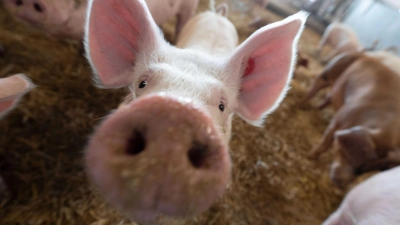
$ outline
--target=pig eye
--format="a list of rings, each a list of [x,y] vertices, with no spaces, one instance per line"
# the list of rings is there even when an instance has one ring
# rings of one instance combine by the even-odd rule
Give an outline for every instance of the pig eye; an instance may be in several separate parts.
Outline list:
[[[225,108],[224,104],[221,102],[220,101],[219,108],[221,112],[223,112]]]
[[[139,88],[143,88],[147,85],[147,81],[143,81],[139,84]]]

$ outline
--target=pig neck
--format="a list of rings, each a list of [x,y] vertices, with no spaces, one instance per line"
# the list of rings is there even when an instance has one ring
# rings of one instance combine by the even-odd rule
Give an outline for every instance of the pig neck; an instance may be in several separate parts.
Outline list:
[[[185,26],[178,37],[178,41],[176,45],[179,48],[191,49],[203,52],[212,55],[219,56],[223,56],[229,54],[237,46],[238,42],[238,37],[237,32],[233,24],[229,20],[222,16],[212,12],[205,12],[191,19]]]

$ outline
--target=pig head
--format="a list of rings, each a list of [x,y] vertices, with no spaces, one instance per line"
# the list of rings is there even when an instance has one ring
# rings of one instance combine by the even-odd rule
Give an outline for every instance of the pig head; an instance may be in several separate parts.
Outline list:
[[[353,188],[345,197],[338,209],[324,221],[322,225],[359,225],[376,224],[395,225],[400,223],[400,217],[398,210],[400,207],[400,196],[399,192],[400,184],[400,166],[392,169],[375,175]]]
[[[329,25],[326,29],[317,47],[316,54],[317,56],[321,56],[321,52],[325,45],[331,45],[333,49],[330,53],[322,58],[322,61],[326,63],[338,55],[347,52],[355,52],[363,49],[362,45],[359,42],[357,35],[352,28],[344,24],[335,22]]]
[[[379,158],[376,150],[377,146],[374,140],[376,132],[361,126],[356,126],[350,128],[336,131],[334,137],[334,159],[331,166],[330,175],[331,180],[339,187],[344,188],[352,181],[353,181],[357,174],[365,163],[370,162]]]
[[[102,123],[91,138],[86,150],[86,167],[89,177],[107,200],[135,221],[146,223],[154,222],[160,217],[184,217],[196,215],[204,211],[222,195],[230,181],[231,165],[228,150],[232,117],[235,112],[252,124],[261,126],[266,115],[276,108],[287,90],[295,59],[296,45],[304,23],[306,15],[301,13],[259,30],[236,48],[237,34],[232,23],[224,17],[214,12],[205,12],[193,18],[190,27],[183,27],[181,40],[177,43],[182,49],[169,45],[163,38],[144,1],[95,0],[89,2],[85,39],[87,56],[95,74],[94,79],[98,87],[109,88],[129,87],[130,93],[128,98],[132,100],[121,106]],[[211,20],[214,24],[219,29],[209,30]]]

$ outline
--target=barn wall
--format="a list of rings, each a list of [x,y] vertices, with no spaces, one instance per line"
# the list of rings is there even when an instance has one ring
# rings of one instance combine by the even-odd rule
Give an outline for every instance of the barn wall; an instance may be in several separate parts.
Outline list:
[[[377,47],[379,50],[388,46],[397,46],[400,50],[400,14],[399,9],[376,0],[356,0],[350,9],[343,22],[353,28],[357,33],[361,41],[364,46],[369,46],[377,37],[380,41]]]

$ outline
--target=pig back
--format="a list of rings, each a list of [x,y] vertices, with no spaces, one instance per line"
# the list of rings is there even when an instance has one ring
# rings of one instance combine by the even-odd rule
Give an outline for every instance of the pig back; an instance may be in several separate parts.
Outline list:
[[[157,25],[161,25],[168,20],[168,19],[177,14],[182,1],[188,1],[186,0],[166,0],[162,1],[156,0],[146,0],[146,3],[153,18]]]
[[[237,46],[238,42],[238,35],[235,26],[226,18],[214,12],[208,11],[199,14],[189,20],[183,28],[181,32],[178,37],[176,46],[179,48],[195,49],[209,54],[218,55],[225,55],[229,53]]]
[[[335,86],[344,86],[339,88],[345,92],[345,98],[356,98],[356,100],[375,101],[391,101],[395,105],[400,105],[400,77],[395,72],[378,60],[372,57],[365,55],[363,55],[360,59],[355,62],[346,70],[341,78],[343,80],[335,83]]]
[[[400,187],[400,167],[396,167],[396,168],[377,174],[354,188],[345,199],[344,204],[348,203],[349,208],[353,210],[353,215],[357,218],[360,223],[368,221],[370,222],[375,221],[375,224],[385,224],[390,225],[399,224],[400,220],[400,214],[397,212],[400,207],[400,192],[398,191]]]
[[[378,60],[384,65],[391,69],[392,70],[399,76],[400,76],[400,57],[398,57],[398,56],[386,51],[378,51],[376,52],[371,52],[367,53],[367,55],[374,58]]]

